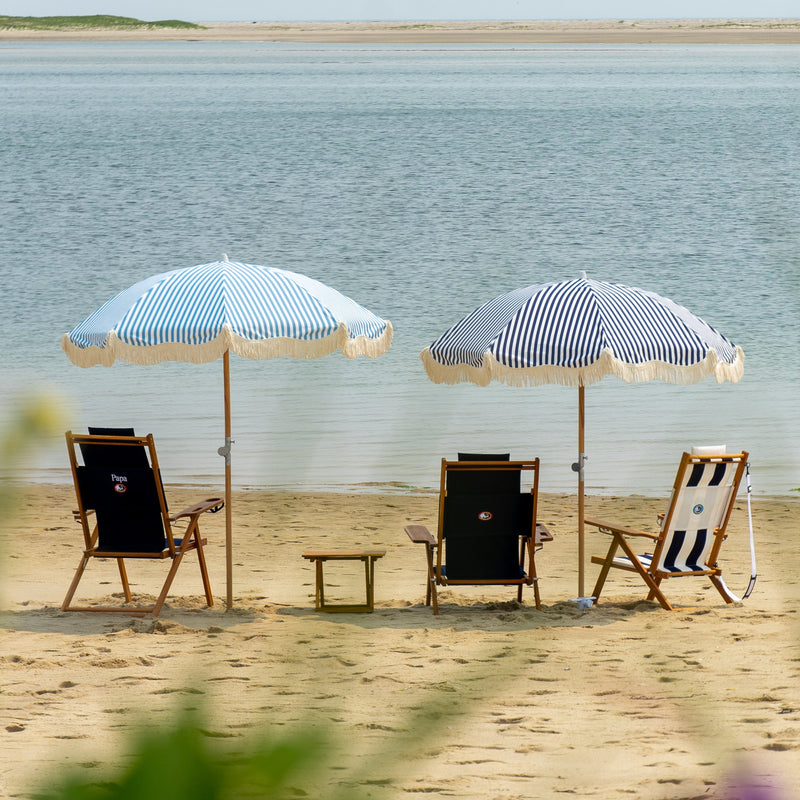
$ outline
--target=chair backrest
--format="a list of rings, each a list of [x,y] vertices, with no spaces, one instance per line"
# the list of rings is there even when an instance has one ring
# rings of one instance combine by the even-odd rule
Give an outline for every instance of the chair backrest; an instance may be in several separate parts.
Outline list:
[[[715,564],[746,464],[749,453],[726,454],[722,452],[712,453],[683,453],[676,477],[670,502],[662,523],[662,534],[654,552],[652,563],[658,571],[675,574],[707,570]]]
[[[519,536],[533,536],[536,518],[536,499],[538,491],[538,460],[524,461],[509,461],[507,455],[460,454],[458,461],[442,461],[440,492],[438,567],[445,561],[447,578],[451,580],[496,580],[520,578],[520,553]],[[522,470],[533,470],[533,485],[530,492],[520,491]]]
[[[144,445],[121,445],[103,441],[102,443],[84,441],[79,444],[84,463],[88,467],[111,466],[129,466],[145,468],[149,468],[149,463]],[[89,426],[88,431],[91,436],[116,437],[135,437],[134,428],[121,428],[93,427]]]
[[[125,433],[92,433],[85,435],[66,434],[72,470],[87,547],[91,547],[91,538],[88,511],[95,511],[98,536],[97,550],[105,552],[160,553],[166,548],[174,553],[174,544],[152,435],[137,438],[130,429],[122,429]],[[79,448],[84,464],[80,464],[76,456]]]
[[[458,462],[447,462],[450,466],[445,473],[446,489],[448,494],[486,493],[518,493],[520,489],[520,469],[494,469],[494,463],[487,468],[480,465],[476,466],[473,462],[509,462],[509,454],[490,454],[464,453],[458,452]],[[462,462],[470,462],[462,467],[456,466]]]

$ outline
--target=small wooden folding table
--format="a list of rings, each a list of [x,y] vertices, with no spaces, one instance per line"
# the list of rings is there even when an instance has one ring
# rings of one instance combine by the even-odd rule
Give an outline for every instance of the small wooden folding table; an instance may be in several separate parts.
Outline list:
[[[385,550],[350,550],[348,551],[310,551],[303,553],[302,557],[315,563],[316,575],[315,610],[329,612],[372,612],[374,608],[374,562],[385,555]],[[324,595],[323,562],[331,560],[362,560],[365,566],[366,600],[365,604],[326,604]]]

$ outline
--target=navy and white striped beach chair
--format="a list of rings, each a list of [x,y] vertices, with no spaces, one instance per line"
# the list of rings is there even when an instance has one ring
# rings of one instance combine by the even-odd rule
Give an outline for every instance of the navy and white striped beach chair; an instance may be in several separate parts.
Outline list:
[[[656,599],[667,611],[673,608],[661,589],[663,579],[690,576],[708,576],[727,604],[739,600],[728,589],[721,577],[718,556],[726,534],[727,525],[747,463],[748,453],[726,454],[723,448],[697,448],[691,453],[683,453],[667,511],[660,518],[660,533],[654,534],[588,518],[584,522],[614,537],[606,556],[592,556],[592,563],[603,565],[592,594],[598,600],[611,568],[640,574],[649,589],[648,600]],[[649,553],[637,555],[627,540],[632,537],[644,537],[652,540],[654,549]]]

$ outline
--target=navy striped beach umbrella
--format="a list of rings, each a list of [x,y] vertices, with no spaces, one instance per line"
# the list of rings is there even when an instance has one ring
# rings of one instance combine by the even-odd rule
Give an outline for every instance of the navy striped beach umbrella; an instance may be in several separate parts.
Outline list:
[[[485,386],[494,380],[513,385],[537,385],[555,383],[579,388],[578,461],[572,468],[578,473],[579,557],[579,602],[585,600],[583,580],[584,552],[584,388],[611,374],[629,383],[659,380],[676,384],[693,384],[713,375],[718,382],[736,382],[742,377],[744,354],[741,348],[683,307],[659,295],[638,288],[587,279],[584,273],[580,279],[534,285],[504,294],[479,307],[450,328],[420,354],[429,378],[438,383],[470,382]]]
[[[170,361],[204,363],[223,358],[225,413],[225,446],[218,450],[225,458],[226,512],[227,606],[232,606],[231,439],[229,353],[257,360],[281,356],[316,358],[340,350],[347,358],[380,356],[391,347],[392,326],[352,300],[320,282],[300,274],[274,268],[234,262],[224,255],[221,261],[175,270],[150,277],[119,293],[62,337],[62,347],[72,362],[83,367],[113,364],[115,360],[138,364],[152,364]]]

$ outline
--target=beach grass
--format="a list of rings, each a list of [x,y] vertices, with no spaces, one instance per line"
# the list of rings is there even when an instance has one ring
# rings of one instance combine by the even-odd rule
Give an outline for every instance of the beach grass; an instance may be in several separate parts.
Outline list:
[[[751,29],[784,30],[782,29],[795,30],[800,28],[800,20],[793,20],[721,20],[707,23],[703,23],[698,26],[702,29],[722,29],[729,28],[745,29],[749,28]]]
[[[0,29],[39,30],[59,30],[126,29],[130,30],[164,28],[200,29],[204,27],[194,23],[177,20],[144,21],[136,18],[106,15],[29,17],[0,15]]]

